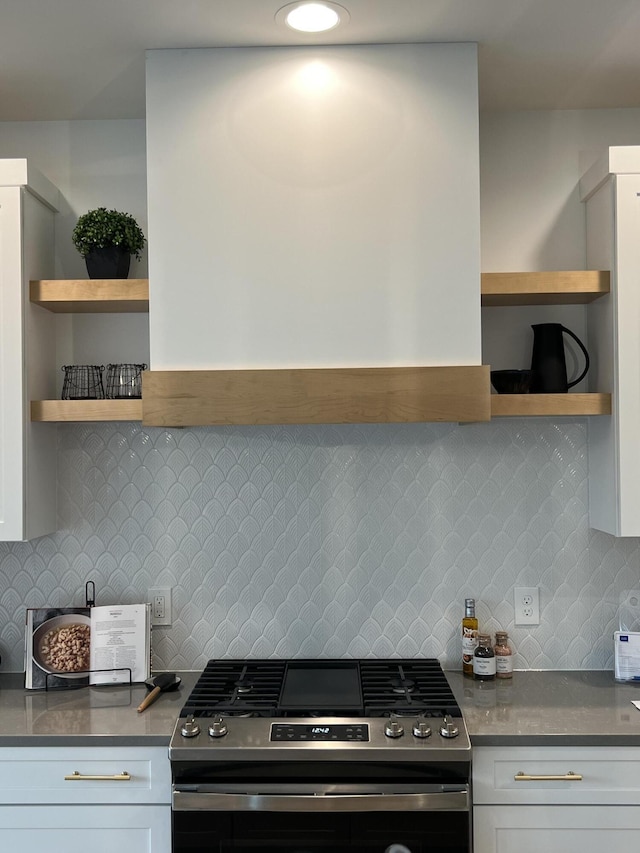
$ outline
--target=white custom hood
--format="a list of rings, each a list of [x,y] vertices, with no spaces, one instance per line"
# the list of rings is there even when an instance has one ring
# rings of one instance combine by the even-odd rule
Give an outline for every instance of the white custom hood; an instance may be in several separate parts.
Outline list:
[[[150,51],[147,56],[148,185],[151,371],[236,371],[479,366],[481,362],[477,62],[475,45],[455,44],[182,50]]]

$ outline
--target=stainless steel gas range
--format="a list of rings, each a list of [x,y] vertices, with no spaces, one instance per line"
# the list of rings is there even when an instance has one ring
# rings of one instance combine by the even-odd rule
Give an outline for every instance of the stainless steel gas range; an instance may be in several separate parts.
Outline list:
[[[383,659],[210,660],[192,691],[176,725],[169,748],[173,778],[173,853],[212,851],[304,853],[311,851],[390,853],[468,853],[470,846],[469,796],[470,743],[461,712],[437,659]]]

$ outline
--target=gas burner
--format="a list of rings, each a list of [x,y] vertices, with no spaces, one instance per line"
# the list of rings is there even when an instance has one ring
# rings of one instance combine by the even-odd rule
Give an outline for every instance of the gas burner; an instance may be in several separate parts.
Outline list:
[[[236,679],[226,681],[222,687],[225,694],[231,696],[235,694],[240,695],[245,695],[252,692],[254,689],[254,682],[243,674]]]
[[[399,678],[393,678],[390,682],[393,693],[400,694],[411,693],[415,691],[416,686],[415,681],[404,677]]]
[[[259,716],[256,712],[249,710],[242,711],[230,710],[221,710],[218,715],[222,718],[251,718]]]
[[[413,718],[425,716],[421,709],[407,708],[401,708],[386,711],[382,713],[382,716],[386,718]]]

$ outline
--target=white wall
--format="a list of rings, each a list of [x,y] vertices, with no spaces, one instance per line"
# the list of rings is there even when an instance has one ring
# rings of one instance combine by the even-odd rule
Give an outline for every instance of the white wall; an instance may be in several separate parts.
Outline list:
[[[0,157],[26,157],[57,186],[61,193],[61,209],[56,219],[57,247],[57,277],[62,278],[87,277],[84,262],[71,242],[71,234],[79,216],[90,209],[103,206],[129,212],[147,235],[145,122],[141,120],[117,121],[0,122]],[[131,277],[147,277],[146,251],[140,264],[132,258]]]
[[[0,123],[0,157],[26,157],[59,188],[61,203],[55,222],[56,238],[56,278],[87,278],[85,263],[73,245],[71,235],[79,216],[90,209],[103,206],[131,213],[147,235],[146,188],[146,145],[144,120],[117,121],[34,122],[30,123],[10,122]],[[62,374],[59,369],[64,364],[149,363],[148,317],[144,315],[119,316],[117,323],[105,322],[105,315],[70,316],[61,314],[57,319],[57,341],[56,367],[59,391],[62,384]],[[130,277],[148,277],[146,248],[140,262],[132,258]]]
[[[557,111],[482,114],[480,130],[482,270],[494,272],[584,269],[586,264],[585,211],[579,199],[578,185],[581,175],[607,146],[640,144],[640,110]],[[554,307],[482,309],[483,362],[495,369],[526,368],[530,366],[533,337],[531,323],[561,322],[587,343],[587,313],[585,307],[553,306]],[[583,362],[570,340],[567,348],[570,378],[576,374]],[[588,376],[575,390],[590,390]]]
[[[640,144],[640,109],[623,110],[547,111],[482,114],[480,128],[482,270],[494,271],[583,269],[585,264],[585,242],[584,211],[579,201],[578,182],[583,172],[607,146]]]

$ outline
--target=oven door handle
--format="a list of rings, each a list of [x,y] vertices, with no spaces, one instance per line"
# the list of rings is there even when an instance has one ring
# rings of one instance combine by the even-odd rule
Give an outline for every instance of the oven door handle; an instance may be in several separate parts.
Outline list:
[[[275,812],[345,812],[398,811],[469,811],[469,791],[467,786],[460,786],[460,790],[452,790],[437,792],[423,792],[371,794],[282,794],[173,791],[173,811],[252,811]]]

